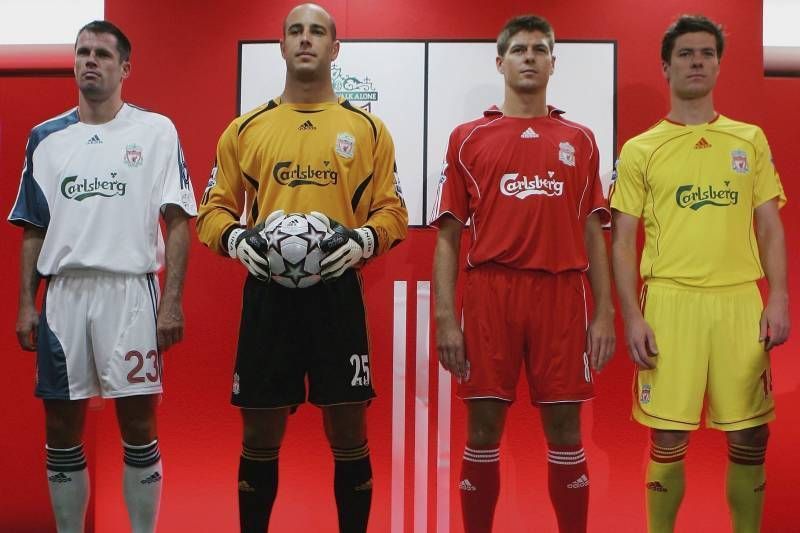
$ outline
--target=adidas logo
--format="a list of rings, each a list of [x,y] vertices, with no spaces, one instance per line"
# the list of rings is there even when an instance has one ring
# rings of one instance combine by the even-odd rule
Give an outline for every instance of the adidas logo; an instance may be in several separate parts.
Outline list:
[[[256,490],[245,480],[241,480],[238,484],[238,490],[241,492],[253,493]]]
[[[477,487],[473,486],[468,479],[463,479],[459,484],[459,489],[462,490],[472,492],[477,490]]]
[[[754,489],[754,493],[763,492],[765,491],[766,483],[767,482],[764,482]]]
[[[668,492],[668,491],[665,487],[661,485],[659,481],[654,481],[647,483],[646,488],[653,491],[658,492]]]
[[[578,488],[583,488],[589,486],[589,481],[588,477],[583,473],[578,479],[567,485],[567,488],[573,489]]]
[[[374,480],[370,479],[365,482],[354,487],[354,492],[358,492],[371,490],[373,486],[373,481]]]
[[[307,120],[302,124],[298,127],[298,131],[307,131],[316,130],[316,128],[310,120]]]
[[[94,134],[87,142],[88,145],[97,144],[102,144],[102,141],[97,134]]]
[[[534,131],[531,127],[528,127],[520,136],[520,138],[525,139],[539,138],[539,134]]]
[[[155,472],[146,478],[140,481],[141,484],[149,484],[156,483],[162,480],[162,477],[159,472]]]
[[[71,477],[67,476],[65,473],[61,472],[58,473],[48,477],[49,482],[60,483],[64,483],[72,481]]]
[[[694,145],[694,149],[702,149],[711,148],[712,146],[705,138],[701,137],[701,139]]]

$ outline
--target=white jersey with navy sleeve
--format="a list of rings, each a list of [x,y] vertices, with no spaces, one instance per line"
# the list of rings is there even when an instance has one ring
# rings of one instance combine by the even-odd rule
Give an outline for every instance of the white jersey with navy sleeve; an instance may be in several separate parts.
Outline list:
[[[36,268],[43,276],[56,275],[68,270],[89,269],[131,274],[143,274],[160,270],[164,264],[164,244],[159,225],[159,212],[168,204],[178,205],[188,216],[196,216],[196,202],[175,127],[168,118],[124,103],[115,118],[107,123],[95,125],[80,122],[77,108],[36,126],[29,137],[19,191],[8,221],[19,225],[30,224],[47,230]]]

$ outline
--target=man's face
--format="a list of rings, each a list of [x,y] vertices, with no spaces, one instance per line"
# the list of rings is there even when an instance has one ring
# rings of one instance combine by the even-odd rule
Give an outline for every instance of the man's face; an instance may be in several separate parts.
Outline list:
[[[496,58],[497,71],[504,75],[506,86],[517,92],[524,93],[532,93],[545,89],[554,70],[555,58],[551,53],[546,35],[539,31],[521,31],[512,36],[505,54],[501,57]]]
[[[700,98],[706,96],[713,90],[719,73],[720,65],[716,50],[716,41],[713,34],[705,32],[693,32],[681,35],[676,39],[670,58],[670,62],[663,64],[664,74],[669,83],[672,93],[680,99],[689,100]]]
[[[330,64],[338,57],[339,47],[339,41],[334,41],[330,28],[330,19],[326,12],[316,6],[303,5],[292,10],[287,17],[285,23],[285,33],[280,45],[282,55],[286,62],[287,70],[292,77],[302,81],[311,81],[317,79],[330,69]]]
[[[89,100],[104,100],[116,91],[122,80],[128,77],[130,70],[130,61],[121,61],[117,46],[117,40],[114,35],[107,33],[95,33],[84,30],[78,37],[76,44],[74,70],[76,81],[80,91]]]

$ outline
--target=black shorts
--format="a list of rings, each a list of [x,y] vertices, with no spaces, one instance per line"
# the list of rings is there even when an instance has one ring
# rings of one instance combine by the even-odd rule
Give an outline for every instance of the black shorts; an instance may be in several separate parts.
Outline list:
[[[319,406],[367,402],[376,395],[372,387],[366,319],[359,272],[349,269],[338,279],[301,289],[286,288],[276,283],[264,284],[249,275],[244,286],[243,305],[231,403],[246,408],[273,408],[295,406],[306,401],[306,375],[309,387],[308,401]]]

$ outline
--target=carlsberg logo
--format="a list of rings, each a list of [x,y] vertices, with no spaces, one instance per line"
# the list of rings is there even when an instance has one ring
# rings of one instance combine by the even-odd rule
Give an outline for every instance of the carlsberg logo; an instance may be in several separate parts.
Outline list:
[[[318,169],[308,165],[301,166],[290,161],[283,161],[275,164],[272,174],[274,179],[280,184],[295,187],[301,185],[315,185],[319,186],[334,185],[338,182],[338,172],[332,168]],[[330,165],[330,161],[323,162],[326,167]]]
[[[93,196],[111,197],[116,196],[124,196],[126,191],[126,183],[115,179],[86,178],[80,179],[76,176],[68,176],[62,181],[61,188],[61,193],[65,198],[80,201]]]
[[[722,207],[738,204],[738,200],[739,192],[729,188],[730,181],[725,181],[725,189],[715,188],[712,184],[705,187],[690,185],[684,185],[677,188],[675,198],[678,206],[682,208],[689,208],[693,210],[698,210],[707,205]]]

